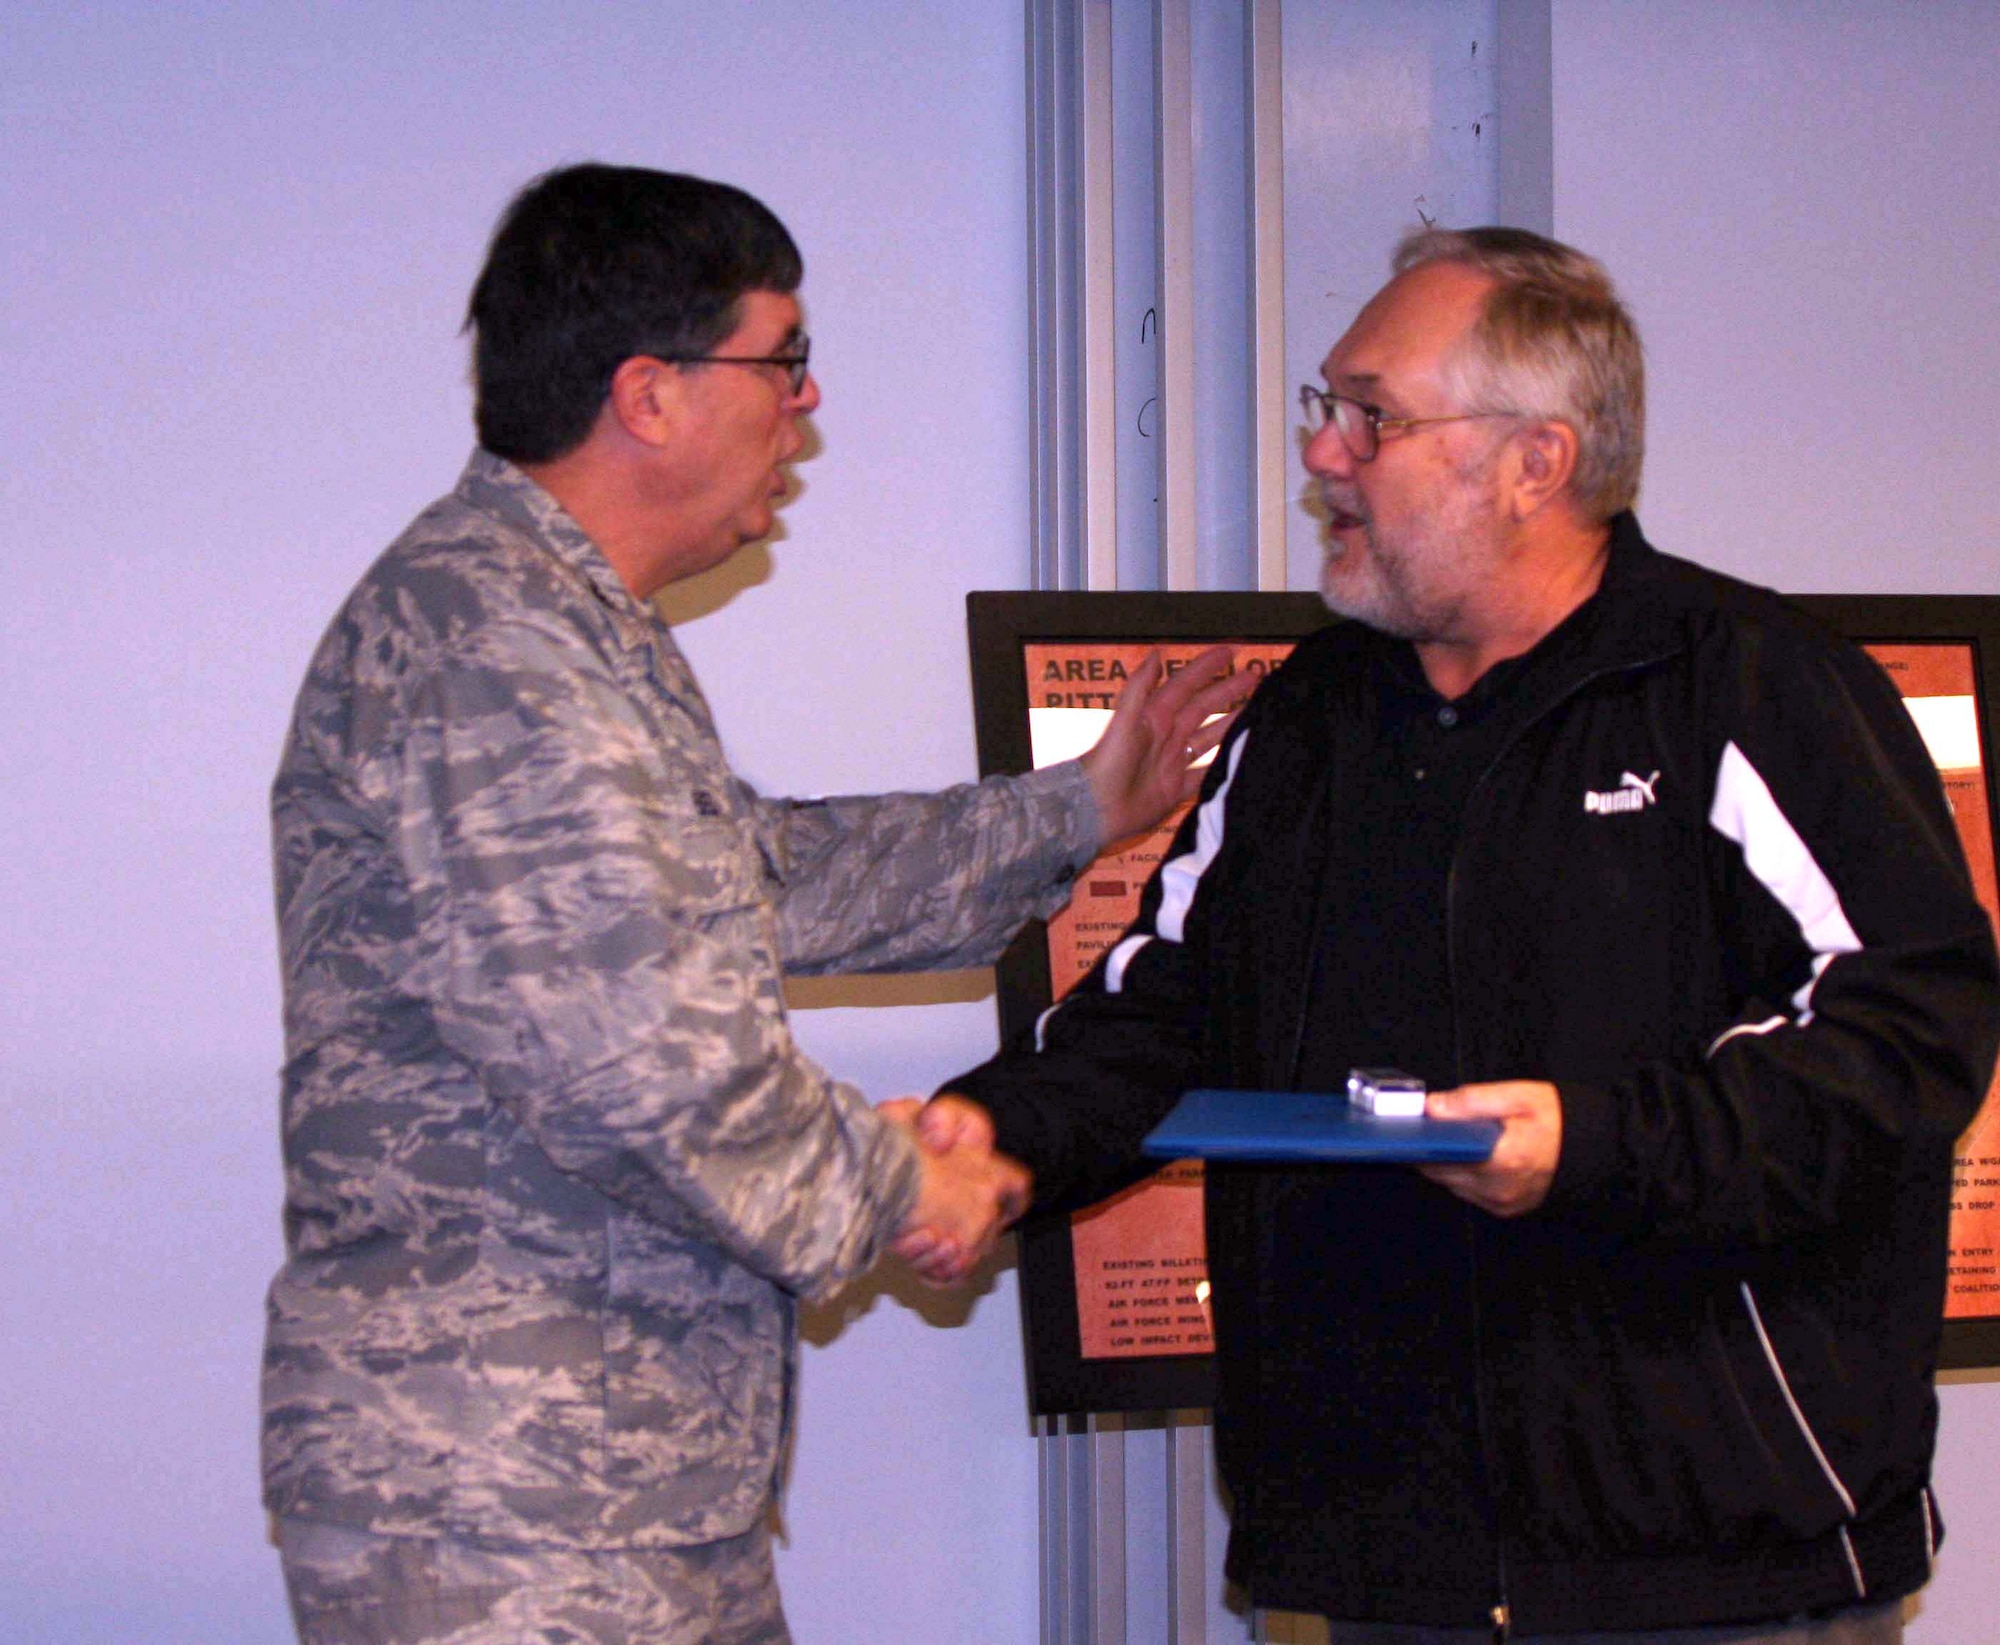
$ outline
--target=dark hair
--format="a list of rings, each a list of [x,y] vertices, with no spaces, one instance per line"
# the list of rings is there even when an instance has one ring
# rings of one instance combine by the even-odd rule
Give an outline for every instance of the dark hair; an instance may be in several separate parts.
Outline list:
[[[738,300],[748,291],[790,293],[802,279],[802,258],[782,222],[753,196],[725,184],[647,169],[586,163],[551,171],[528,185],[506,208],[467,306],[466,327],[473,333],[477,431],[484,448],[514,462],[545,462],[576,448],[590,432],[619,364],[637,354],[696,355],[716,347],[738,324]]]

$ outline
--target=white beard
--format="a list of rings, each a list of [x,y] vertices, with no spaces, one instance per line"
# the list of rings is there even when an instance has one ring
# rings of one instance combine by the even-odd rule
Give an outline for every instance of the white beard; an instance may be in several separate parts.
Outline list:
[[[1497,563],[1499,531],[1488,487],[1493,465],[1481,460],[1420,519],[1406,519],[1399,528],[1387,532],[1358,502],[1350,509],[1321,492],[1321,508],[1336,517],[1359,522],[1344,535],[1361,537],[1357,545],[1329,533],[1320,582],[1321,596],[1331,611],[1391,635],[1420,643],[1447,637],[1459,630],[1459,616]]]

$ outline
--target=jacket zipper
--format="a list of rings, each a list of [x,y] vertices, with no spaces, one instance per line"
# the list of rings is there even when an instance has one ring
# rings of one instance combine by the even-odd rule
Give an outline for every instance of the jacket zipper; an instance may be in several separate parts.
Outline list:
[[[1500,1522],[1497,1451],[1483,1368],[1483,1324],[1475,1211],[1471,1206],[1460,1206],[1465,1238],[1466,1264],[1474,1343],[1473,1385],[1475,1420],[1490,1490],[1494,1498],[1494,1542],[1496,1603],[1489,1609],[1494,1645],[1504,1645],[1511,1638],[1508,1572],[1504,1529]]]
[[[1317,859],[1317,873],[1313,888],[1313,926],[1309,936],[1309,952],[1302,973],[1303,978],[1294,1009],[1294,1029],[1280,1089],[1296,1089],[1302,1062],[1308,1017],[1321,966],[1326,870],[1324,854]],[[1321,785],[1314,805],[1307,814],[1305,825],[1308,836],[1331,807],[1331,777]]]
[[[1510,1637],[1510,1609],[1506,1538],[1501,1509],[1501,1472],[1484,1364],[1484,1332],[1478,1239],[1477,1210],[1461,1203],[1460,1212],[1464,1233],[1468,1299],[1472,1316],[1474,1417],[1486,1476],[1493,1503],[1495,1604],[1490,1609],[1494,1645],[1505,1645]],[[1452,912],[1456,897],[1457,865],[1456,854],[1447,875],[1446,906],[1448,979],[1456,973]],[[1452,985],[1454,1041],[1458,1039],[1457,989]],[[1454,1073],[1462,1080],[1463,1054],[1460,1048]]]
[[[1484,1361],[1476,1211],[1468,1206],[1463,1208],[1470,1300],[1473,1316],[1473,1380],[1476,1424],[1494,1510],[1496,1600],[1489,1612],[1495,1645],[1505,1645],[1511,1638],[1511,1611],[1505,1529],[1501,1516],[1500,1470],[1496,1437],[1493,1432]],[[1597,681],[1648,666],[1661,659],[1654,657],[1596,669],[1578,678],[1540,710],[1516,726],[1469,788],[1459,831],[1461,843],[1467,830],[1463,819],[1470,816],[1481,789],[1526,733]],[[1445,902],[1447,980],[1453,1011],[1454,1075],[1463,1082],[1465,1059],[1460,1027],[1456,906],[1458,901],[1459,852],[1455,850],[1447,875]]]
[[[1469,1288],[1474,1317],[1474,1357],[1473,1374],[1476,1423],[1490,1490],[1499,1477],[1483,1361],[1474,1212],[1465,1208]],[[1572,683],[1536,714],[1519,724],[1469,790],[1466,805],[1467,815],[1485,782],[1527,731],[1596,681],[1654,665],[1670,653],[1659,653],[1590,671]],[[1324,862],[1314,892],[1315,917],[1309,956],[1294,1013],[1294,1031],[1286,1067],[1287,1085],[1295,1084],[1303,1051],[1307,1015],[1319,969]],[[1461,1079],[1465,1056],[1459,1040],[1455,905],[1457,901],[1458,859],[1456,852],[1447,874],[1445,909],[1448,983],[1454,1007],[1455,1056]],[[1499,1492],[1494,1488],[1496,1561],[1496,1601],[1489,1610],[1495,1645],[1505,1645],[1512,1637],[1504,1531],[1499,1521]],[[1329,797],[1323,786],[1317,805],[1304,822],[1308,831],[1317,823]]]

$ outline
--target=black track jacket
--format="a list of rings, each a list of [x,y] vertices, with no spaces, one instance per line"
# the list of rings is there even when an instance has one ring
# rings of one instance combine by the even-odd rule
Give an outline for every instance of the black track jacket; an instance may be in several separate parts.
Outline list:
[[[1893,688],[1873,662],[1775,596],[1651,550],[1629,514],[1616,520],[1607,574],[1560,669],[1537,671],[1517,729],[1471,790],[1450,868],[1446,923],[1458,1079],[1547,1078],[1561,1090],[1565,1135],[1551,1194],[1533,1215],[1495,1220],[1398,1167],[1212,1166],[1207,1206],[1220,1387],[1215,1421],[1221,1470],[1235,1503],[1229,1568],[1258,1604],[1355,1618],[1476,1627],[1498,1616],[1513,1633],[1693,1626],[1897,1597],[1923,1583],[1941,1530],[1929,1488],[1953,1143],[1986,1093],[2000,1033],[2000,975],[1933,766]],[[1022,1047],[949,1084],[992,1110],[1002,1146],[1035,1169],[1039,1206],[1076,1205],[1133,1178],[1139,1140],[1189,1086],[1293,1087],[1321,921],[1316,893],[1346,837],[1347,761],[1375,711],[1372,654],[1393,642],[1349,621],[1316,634],[1261,688],[1232,732],[1127,935]]]

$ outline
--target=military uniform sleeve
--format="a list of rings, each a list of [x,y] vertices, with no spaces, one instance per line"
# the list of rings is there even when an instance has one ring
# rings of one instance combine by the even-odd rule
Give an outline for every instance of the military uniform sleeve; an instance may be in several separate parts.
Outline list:
[[[1068,900],[1075,876],[1095,855],[1100,833],[1094,799],[1080,765],[1073,761],[1020,777],[998,777],[936,793],[837,798],[807,802],[762,800],[744,793],[777,882],[779,938],[785,969],[799,973],[910,971],[991,964],[1026,920],[1051,915]]]
[[[418,911],[420,974],[409,983],[432,1006],[440,1034],[562,1169],[661,1223],[698,1230],[749,1267],[802,1294],[819,1294],[867,1268],[914,1204],[920,1168],[909,1140],[799,1051],[783,1018],[776,921],[751,822],[728,799],[728,776],[711,742],[664,739],[613,673],[571,635],[525,619],[479,625],[401,680],[401,727],[373,774]]]

